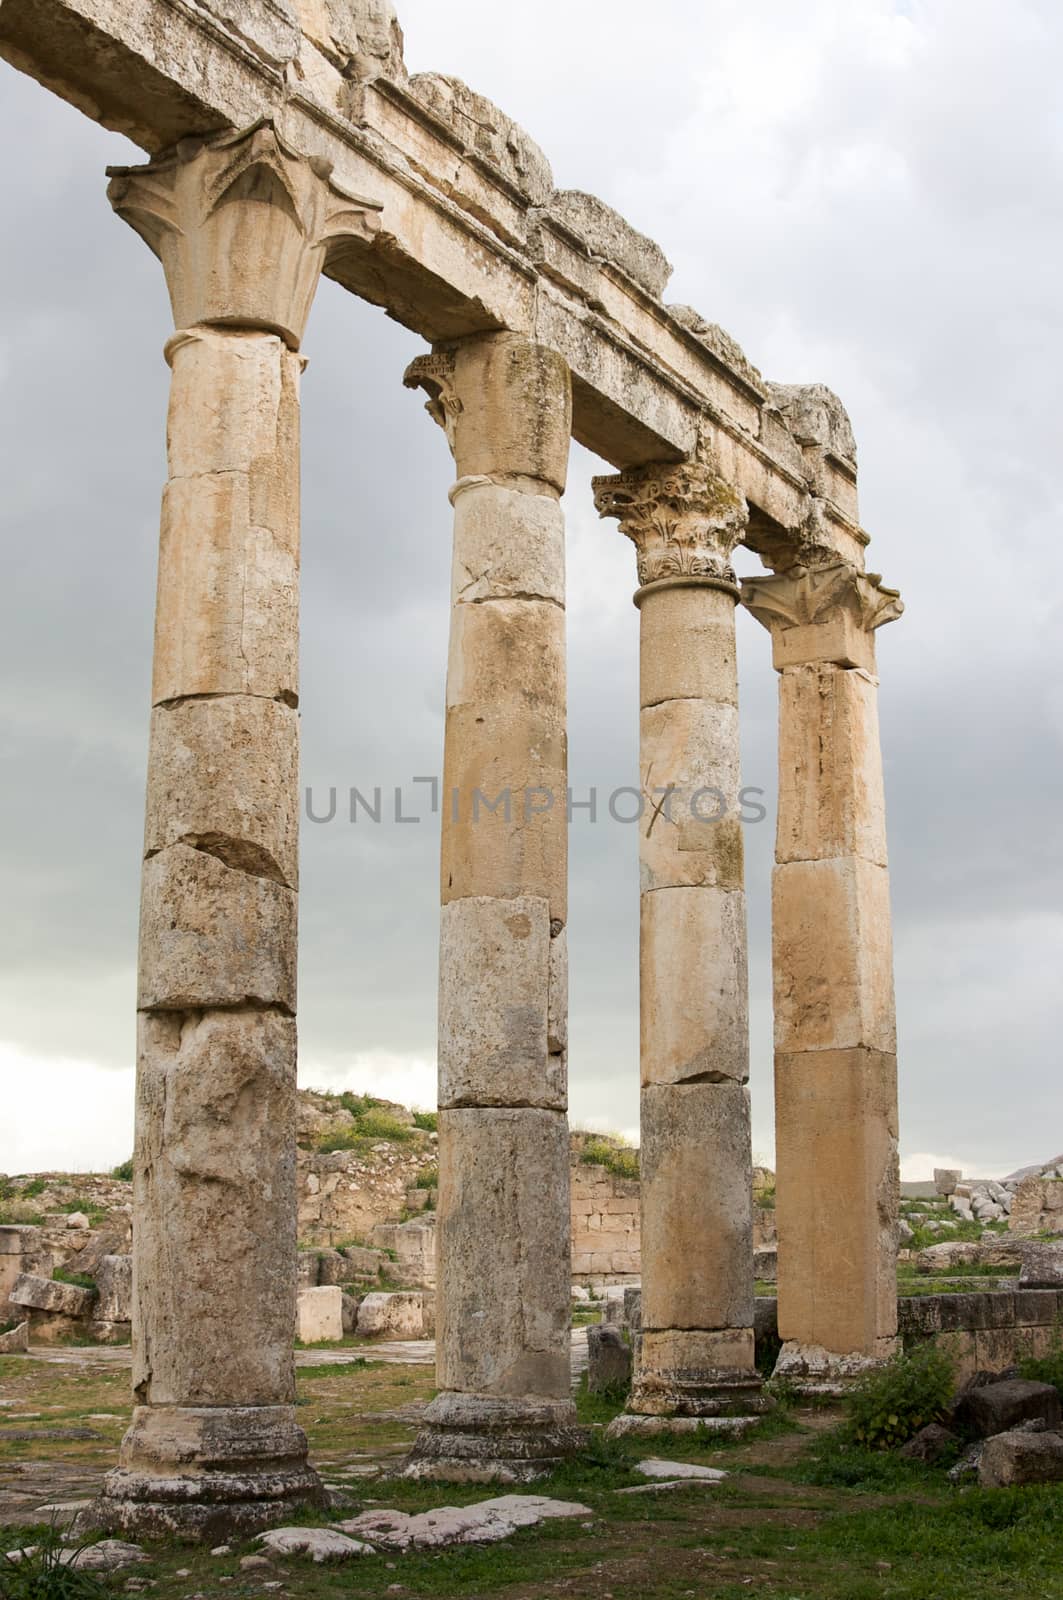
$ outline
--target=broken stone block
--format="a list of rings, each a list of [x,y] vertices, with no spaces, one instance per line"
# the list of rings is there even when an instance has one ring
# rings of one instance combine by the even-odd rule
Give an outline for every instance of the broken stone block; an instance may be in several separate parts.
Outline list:
[[[30,1310],[58,1314],[75,1318],[86,1317],[92,1312],[96,1296],[93,1290],[76,1285],[39,1277],[32,1274],[22,1274],[16,1281],[10,1295],[12,1303]]]
[[[1056,1431],[1031,1432],[1025,1431],[1004,1431],[987,1440],[982,1450],[978,1466],[978,1482],[981,1487],[1001,1487],[1063,1481],[1063,1433]]]
[[[1022,1264],[1019,1282],[1020,1289],[1063,1289],[1063,1242],[1053,1243],[1031,1241],[1022,1246]]]
[[[952,1196],[956,1190],[956,1186],[962,1179],[962,1171],[958,1169],[938,1169],[934,1168],[933,1177],[936,1193],[944,1197]]]
[[[588,1346],[588,1388],[590,1393],[598,1393],[618,1387],[625,1387],[630,1384],[632,1369],[632,1355],[619,1330],[607,1325],[591,1326],[587,1328]]]
[[[411,1339],[422,1338],[424,1329],[424,1295],[419,1292],[374,1292],[365,1296],[358,1308],[357,1331],[360,1336]]]
[[[23,1321],[7,1331],[0,1334],[0,1355],[16,1354],[27,1351],[29,1347],[29,1322]]]
[[[929,1463],[938,1461],[960,1442],[958,1436],[948,1428],[938,1423],[931,1423],[921,1429],[899,1449],[898,1454],[904,1458]]]
[[[270,1554],[283,1557],[299,1555],[310,1556],[315,1563],[340,1561],[375,1553],[370,1545],[357,1541],[334,1529],[314,1527],[290,1527],[271,1530],[258,1536],[258,1541]]]
[[[304,1344],[324,1342],[338,1342],[343,1336],[342,1290],[336,1286],[325,1286],[301,1290],[297,1297],[297,1338]]]
[[[1031,1420],[1041,1422],[1047,1429],[1058,1429],[1063,1418],[1059,1393],[1052,1385],[1021,1379],[1011,1379],[967,1390],[955,1408],[954,1419],[958,1425],[984,1438],[1015,1429],[1018,1424]]]
[[[130,1323],[132,1316],[132,1257],[128,1255],[106,1255],[101,1261],[96,1273],[97,1297],[94,1313],[96,1320],[115,1323]]]

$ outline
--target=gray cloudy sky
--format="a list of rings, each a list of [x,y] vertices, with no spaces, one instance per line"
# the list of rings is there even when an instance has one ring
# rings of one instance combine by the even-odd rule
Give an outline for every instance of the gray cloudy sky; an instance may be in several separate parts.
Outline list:
[[[730,331],[769,378],[835,387],[854,418],[871,566],[904,592],[907,616],[878,635],[894,903],[905,1173],[914,1176],[932,1154],[990,1172],[1053,1154],[1063,1141],[1060,1027],[1061,954],[1060,450],[1063,13],[1053,0],[658,0],[537,0],[534,18],[490,0],[407,0],[401,7],[410,69],[454,72],[514,115],[547,150],[558,186],[593,190],[660,242],[676,266],[666,299],[689,303]],[[3,494],[0,918],[0,1170],[113,1164],[130,1149],[135,940],[159,490],[163,479],[168,305],[160,267],[105,201],[104,164],[141,159],[132,148],[0,63],[0,138],[5,151],[5,247],[0,260],[0,394]],[[400,376],[421,341],[325,282],[311,318],[304,396],[303,779],[324,798],[329,785],[387,788],[439,769],[448,596],[450,455]],[[301,1080],[432,1103],[438,834],[431,820],[410,828],[304,824],[300,967]],[[574,1121],[637,1130],[637,878],[635,829],[577,819],[571,833],[571,1096]],[[596,521],[587,481],[599,464],[575,447],[568,496],[572,785],[606,792],[637,774],[634,555],[613,524]],[[773,819],[748,829],[755,1150],[772,1151],[768,890]],[[766,633],[739,615],[745,782],[775,789],[775,689]]]

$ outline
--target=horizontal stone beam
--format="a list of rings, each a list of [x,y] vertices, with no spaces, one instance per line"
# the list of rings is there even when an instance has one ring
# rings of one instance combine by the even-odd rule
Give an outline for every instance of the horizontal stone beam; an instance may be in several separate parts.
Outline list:
[[[556,192],[543,154],[517,129],[521,161],[512,162],[513,124],[457,81],[430,74],[409,78],[399,69],[363,81],[359,55],[345,59],[337,40],[300,33],[288,0],[0,0],[0,55],[90,116],[153,153],[187,137],[270,118],[293,151],[329,162],[340,185],[380,207],[381,226],[372,238],[348,241],[326,262],[326,274],[436,345],[497,328],[520,332],[563,355],[572,372],[574,437],[619,468],[689,456],[700,441],[712,444],[722,473],[738,487],[752,508],[746,544],[774,565],[814,546],[862,566],[866,538],[859,529],[851,435],[840,407],[831,413],[829,391],[785,389],[766,383],[730,338],[686,307],[665,305],[657,295],[669,272],[661,253],[594,197]],[[496,138],[484,148],[480,118],[489,113]]]

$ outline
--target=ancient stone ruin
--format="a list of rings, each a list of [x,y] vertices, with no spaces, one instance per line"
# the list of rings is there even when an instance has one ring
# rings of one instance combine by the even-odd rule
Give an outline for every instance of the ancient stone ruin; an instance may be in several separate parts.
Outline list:
[[[897,1132],[890,913],[876,701],[875,630],[901,613],[898,595],[865,569],[852,432],[830,390],[769,383],[716,324],[663,298],[670,270],[661,251],[594,196],[555,189],[546,156],[502,111],[454,77],[406,74],[397,18],[381,0],[2,0],[0,53],[147,154],[145,165],[111,170],[110,203],[158,257],[171,295],[169,469],[162,508],[140,946],[133,1320],[135,1411],[103,1504],[109,1523],[122,1530],[259,1526],[321,1493],[295,1413],[291,1338],[296,1294],[296,974],[300,344],[322,272],[420,334],[431,348],[406,371],[455,456],[453,606],[446,698],[439,1057],[438,1379],[410,1471],[526,1477],[579,1445],[569,1375],[569,1151],[566,1121],[566,824],[566,737],[563,497],[571,436],[617,469],[595,483],[596,506],[636,545],[641,660],[642,1333],[630,1423],[756,1409],[745,931],[734,616],[740,602],[769,630],[780,683],[780,811],[773,901],[777,1096],[780,1371],[829,1380],[889,1353],[896,1337]],[[766,570],[740,584],[732,563],[741,546]]]

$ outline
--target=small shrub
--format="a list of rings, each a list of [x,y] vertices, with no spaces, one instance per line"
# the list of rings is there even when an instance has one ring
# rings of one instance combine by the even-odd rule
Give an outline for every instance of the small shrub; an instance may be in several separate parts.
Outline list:
[[[583,1164],[594,1165],[601,1165],[616,1176],[628,1179],[639,1179],[639,1152],[629,1147],[620,1146],[600,1137],[591,1137],[581,1151],[580,1159]]]
[[[0,1225],[41,1226],[44,1222],[44,1216],[33,1206],[32,1202],[21,1198],[10,1198],[0,1203]]]
[[[413,1131],[410,1126],[402,1122],[392,1114],[382,1110],[370,1109],[360,1119],[358,1129],[359,1133],[372,1139],[399,1142],[408,1140],[412,1137]]]
[[[413,1110],[414,1126],[422,1131],[433,1132],[438,1132],[438,1113],[429,1111]]]
[[[37,1177],[22,1187],[21,1192],[21,1199],[28,1199],[34,1198],[43,1193],[46,1187],[46,1183],[44,1177]]]
[[[133,1157],[129,1159],[115,1167],[111,1174],[112,1178],[121,1181],[132,1181],[134,1173]]]
[[[940,1420],[947,1410],[953,1391],[953,1371],[951,1359],[930,1340],[908,1353],[898,1355],[860,1380],[846,1404],[849,1436],[857,1443],[869,1449],[886,1449],[901,1445],[927,1424]]]
[[[438,1187],[439,1177],[437,1163],[417,1170],[417,1186],[430,1190]]]

